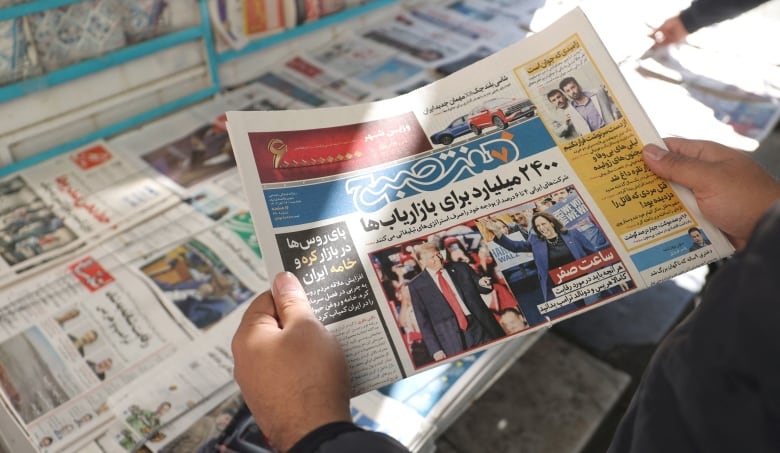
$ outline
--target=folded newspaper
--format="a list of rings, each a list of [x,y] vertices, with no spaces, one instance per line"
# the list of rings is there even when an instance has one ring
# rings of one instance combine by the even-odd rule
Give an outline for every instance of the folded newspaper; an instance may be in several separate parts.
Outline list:
[[[437,364],[546,327],[733,253],[728,239],[702,217],[690,192],[656,176],[644,165],[641,153],[645,144],[664,144],[581,9],[574,9],[548,28],[445,78],[399,97],[360,105],[322,109],[227,113],[229,134],[268,272],[292,271],[302,281],[316,316],[336,335],[345,350],[357,395],[422,371]]]

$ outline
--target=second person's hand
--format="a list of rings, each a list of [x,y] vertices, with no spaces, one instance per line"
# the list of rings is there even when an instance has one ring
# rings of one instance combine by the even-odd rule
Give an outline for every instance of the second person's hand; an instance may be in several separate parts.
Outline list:
[[[689,33],[679,16],[675,16],[668,19],[660,26],[652,32],[650,36],[654,41],[653,49],[655,49],[672,44],[680,43],[685,40]]]

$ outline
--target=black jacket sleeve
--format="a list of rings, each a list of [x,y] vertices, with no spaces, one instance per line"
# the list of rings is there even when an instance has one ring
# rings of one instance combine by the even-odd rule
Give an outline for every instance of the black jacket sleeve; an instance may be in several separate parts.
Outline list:
[[[769,0],[694,0],[689,7],[680,13],[680,18],[689,33],[692,33],[704,27],[709,26],[727,19],[733,18]]]
[[[724,263],[711,278],[703,293],[700,305],[663,340],[651,361],[613,440],[609,453],[677,452],[780,452],[780,371],[780,310],[780,201],[765,216],[754,232],[746,248]]]
[[[382,433],[367,431],[349,422],[335,422],[323,426],[312,431],[294,445],[287,453],[364,453],[368,452],[375,453],[409,453],[408,449],[394,439]]]

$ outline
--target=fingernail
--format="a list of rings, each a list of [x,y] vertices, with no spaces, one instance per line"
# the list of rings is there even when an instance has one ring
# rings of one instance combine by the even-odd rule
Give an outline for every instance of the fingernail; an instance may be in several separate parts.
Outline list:
[[[645,147],[643,151],[645,155],[646,155],[651,159],[657,161],[661,159],[668,154],[668,151],[660,147],[650,144]]]
[[[299,281],[295,275],[289,272],[282,272],[275,277],[272,288],[272,294],[275,298],[281,295],[285,295],[293,293],[303,293],[303,289]]]

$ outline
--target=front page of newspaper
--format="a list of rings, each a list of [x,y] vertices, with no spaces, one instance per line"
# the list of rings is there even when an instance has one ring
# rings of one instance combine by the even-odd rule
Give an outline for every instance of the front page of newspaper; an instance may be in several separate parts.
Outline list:
[[[268,280],[236,169],[221,158],[227,135],[218,118],[228,107],[245,108],[244,91],[231,93],[242,98],[232,104],[224,98],[166,118],[161,129],[147,127],[109,142],[95,144],[38,165],[6,179],[13,182],[3,186],[9,195],[3,199],[9,233],[28,233],[31,229],[15,230],[24,218],[34,222],[37,205],[56,207],[66,225],[84,225],[73,248],[63,246],[21,262],[25,265],[40,257],[40,264],[0,289],[0,422],[9,451],[88,452],[95,436],[101,436],[104,451],[117,451],[144,441],[152,450],[179,451],[181,435],[208,409],[224,401],[234,388],[229,342],[248,301],[268,287]],[[45,198],[31,206],[23,204],[49,193],[43,188],[59,177],[72,182],[61,197],[74,199],[70,212],[65,202]],[[171,394],[159,427],[145,410],[155,395]],[[170,159],[151,159],[147,165],[160,164],[150,171],[141,164],[144,156],[159,155],[162,148],[170,150]],[[203,159],[191,157],[202,149],[196,136],[206,139],[208,154]],[[111,223],[88,222],[90,211],[110,218]],[[184,131],[173,139],[164,132]],[[189,156],[184,142],[194,143]]]
[[[691,193],[655,176],[643,163],[641,152],[646,143],[664,145],[584,14],[577,8],[545,30],[434,83],[393,99],[346,107],[270,112],[228,112],[228,131],[269,272],[289,271],[300,277],[316,315],[336,335],[345,350],[353,379],[353,392],[357,395],[515,335],[531,332],[733,253],[726,238],[700,216]]]
[[[93,256],[83,256],[60,268],[53,269],[29,280],[26,285],[3,291],[2,296],[10,302],[3,307],[0,331],[0,344],[2,400],[26,437],[41,451],[52,451],[99,427],[111,417],[106,402],[109,396],[173,353],[177,345],[187,338],[184,331],[166,315],[155,296],[136,274],[107,258],[97,259]]]
[[[0,179],[0,286],[17,283],[20,278],[42,270],[72,256],[76,251],[94,246],[119,228],[132,226],[169,207],[178,201],[169,190],[141,173],[105,143],[98,141],[60,156],[49,159],[20,173]]]
[[[113,421],[126,419],[120,408],[113,408],[111,399],[134,390],[151,399],[150,387],[139,384],[145,377],[159,383],[177,364],[190,373],[197,368],[209,371],[165,387],[181,399],[169,401],[171,415],[189,411],[211,387],[222,387],[232,382],[232,361],[226,345],[237,326],[245,303],[268,287],[262,259],[251,231],[251,221],[245,209],[215,220],[212,211],[201,212],[189,203],[182,203],[136,227],[124,231],[60,265],[55,266],[16,285],[0,289],[0,379],[0,397],[8,422],[6,429],[20,439],[27,439],[37,451],[82,451],[83,443]],[[198,355],[181,362],[182,351],[195,351]],[[243,204],[226,196],[221,200],[225,206]],[[142,440],[147,433],[137,424],[137,438]],[[207,341],[215,336],[223,342]],[[142,404],[141,397],[131,403]]]

